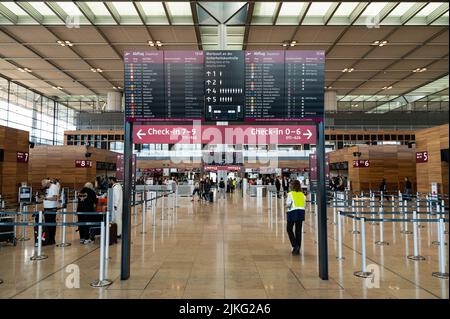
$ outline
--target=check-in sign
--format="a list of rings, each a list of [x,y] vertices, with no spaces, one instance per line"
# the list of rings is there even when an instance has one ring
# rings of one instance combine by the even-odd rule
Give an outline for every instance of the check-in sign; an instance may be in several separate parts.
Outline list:
[[[428,162],[428,152],[426,151],[422,151],[424,152],[416,152],[416,163],[424,163]]]
[[[256,145],[263,144],[316,144],[316,131],[315,126],[311,125],[306,126],[272,125],[229,125],[225,126],[203,125],[135,125],[133,129],[133,143],[136,144],[252,144]]]

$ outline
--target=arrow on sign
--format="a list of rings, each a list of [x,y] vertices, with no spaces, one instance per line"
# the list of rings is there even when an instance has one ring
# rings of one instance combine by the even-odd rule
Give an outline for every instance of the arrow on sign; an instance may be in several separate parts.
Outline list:
[[[143,133],[141,128],[140,130],[139,128],[139,130],[136,134],[138,138],[142,140],[142,137],[140,136],[145,136],[146,134],[147,133]]]
[[[311,131],[308,129],[307,128],[307,133],[303,133],[304,136],[307,136],[308,141],[312,136],[313,135]]]

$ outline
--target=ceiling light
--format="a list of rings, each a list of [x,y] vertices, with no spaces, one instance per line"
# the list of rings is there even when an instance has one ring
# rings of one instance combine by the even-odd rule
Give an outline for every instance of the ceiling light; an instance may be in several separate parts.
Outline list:
[[[393,88],[392,86],[385,86],[381,89],[384,90],[389,90]]]
[[[66,41],[58,40],[57,42],[60,46],[64,47],[67,46],[72,47],[73,45],[74,44],[67,40]]]
[[[32,73],[32,70],[29,69],[25,67],[26,68],[20,68],[20,67],[16,69],[19,71],[25,73],[25,72]]]
[[[62,90],[63,88],[59,86],[52,86],[53,89]]]
[[[325,86],[324,89],[332,89],[332,86]]]
[[[345,68],[341,71],[343,72],[346,73],[344,72],[349,72],[350,73],[354,71],[354,68],[352,67],[350,68]]]
[[[95,68],[91,67],[90,69],[92,72],[96,73],[99,72],[97,73],[102,73],[103,71],[103,70],[99,68]]]
[[[155,45],[153,41],[148,41],[149,46],[150,46],[154,47]]]
[[[157,40],[156,43],[157,46],[160,47],[163,45],[161,41]]]
[[[282,44],[283,47],[287,47],[288,46],[288,42],[287,44],[286,42]]]
[[[421,73],[427,71],[427,68],[425,67],[421,68],[417,68],[412,71],[412,72],[417,73]]]
[[[377,46],[382,47],[388,44],[388,41],[386,40],[378,40],[374,41],[371,45],[373,46]]]

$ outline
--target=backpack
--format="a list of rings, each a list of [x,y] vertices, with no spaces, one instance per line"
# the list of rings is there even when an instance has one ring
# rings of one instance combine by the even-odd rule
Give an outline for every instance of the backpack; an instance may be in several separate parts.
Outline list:
[[[222,181],[220,181],[219,186],[221,188],[225,188],[225,183]]]

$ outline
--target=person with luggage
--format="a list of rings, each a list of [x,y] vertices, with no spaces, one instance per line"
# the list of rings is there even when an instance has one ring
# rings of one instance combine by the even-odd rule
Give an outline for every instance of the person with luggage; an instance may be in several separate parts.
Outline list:
[[[222,177],[219,183],[219,192],[220,196],[219,197],[224,199],[226,198],[225,191],[225,183]]]
[[[117,224],[117,238],[121,238],[122,228],[122,219],[123,191],[122,187],[115,177],[109,177],[109,185],[113,190],[113,212],[112,216],[111,221]]]
[[[300,182],[298,180],[294,180],[291,184],[291,191],[287,195],[286,203],[287,209],[287,231],[292,248],[292,255],[299,255],[302,241],[302,229],[303,223],[305,219],[305,195],[302,191]]]
[[[88,182],[84,186],[79,192],[77,196],[78,198],[77,213],[91,213],[96,212],[96,207],[98,200],[94,188],[93,184]],[[91,226],[85,225],[81,225],[78,227],[80,238],[80,244],[86,245],[92,242],[90,238],[90,230]],[[90,214],[92,215],[84,214],[78,214],[78,222],[83,223],[92,222],[96,222],[100,221],[97,215]]]
[[[45,195],[42,196],[44,212],[44,223],[56,223],[56,215],[58,204],[59,199],[58,186],[49,179],[44,179],[41,183]],[[46,226],[45,240],[43,245],[55,245],[56,226]],[[40,216],[36,216],[37,222]]]

